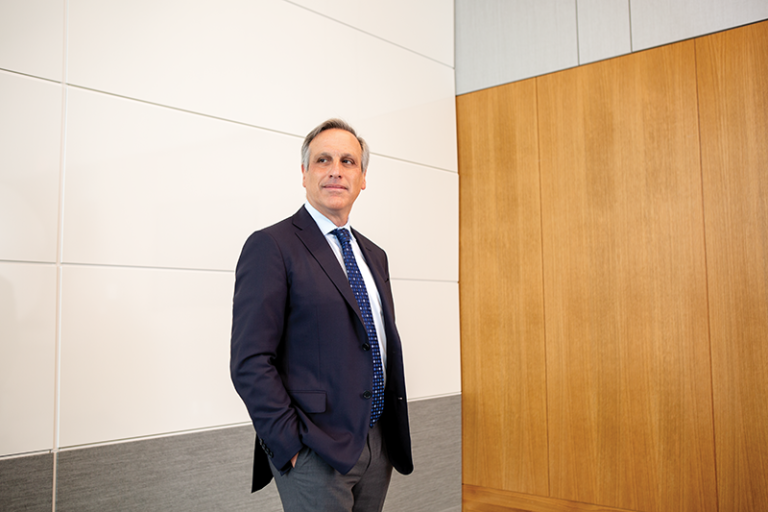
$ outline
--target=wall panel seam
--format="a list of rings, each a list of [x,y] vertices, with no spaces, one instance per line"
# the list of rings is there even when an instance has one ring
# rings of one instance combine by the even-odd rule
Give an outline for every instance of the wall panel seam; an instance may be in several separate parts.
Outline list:
[[[581,65],[580,45],[579,36],[579,15],[578,0],[574,0],[575,8],[575,15],[576,39],[577,61],[577,66]],[[537,114],[538,117],[538,111]]]
[[[699,47],[701,43],[697,37],[694,41],[694,67],[696,87],[696,108],[698,128],[699,169],[700,177],[700,194],[701,205],[704,265],[705,273],[704,277],[705,281],[708,346],[709,352],[710,387],[710,398],[712,406],[710,411],[712,424],[714,469],[716,506],[719,511],[720,505],[718,472],[717,441],[716,404],[714,390],[715,380],[713,364],[712,334],[710,300],[708,255],[707,246],[706,209],[704,191],[704,162],[702,146],[700,79],[698,68]]]
[[[544,353],[545,412],[547,459],[547,495],[551,496],[550,437],[549,427],[550,423],[549,418],[549,397],[548,374],[547,348],[548,340],[547,334],[546,297],[545,261],[544,256],[545,249],[544,244],[544,225],[543,216],[544,212],[543,203],[541,163],[541,123],[539,105],[539,80],[537,77],[534,82],[536,101],[535,106],[536,112],[535,119],[537,124],[536,131],[537,152],[538,158],[537,166],[538,176],[539,205],[541,262],[541,272],[542,280],[541,284],[543,333]]]
[[[43,77],[35,75],[14,70],[0,67],[0,72],[5,72],[20,76],[31,78],[51,83],[58,84],[62,83],[61,81]]]
[[[93,88],[72,83],[67,83],[68,86],[76,89],[105,95],[166,109],[225,122],[269,132],[303,139],[303,136],[266,127],[243,122],[192,110],[182,108],[133,97]]]
[[[56,294],[54,362],[53,419],[52,481],[51,486],[52,498],[51,502],[52,512],[56,512],[57,471],[58,453],[60,441],[61,395],[60,391],[61,383],[62,301],[62,277],[64,210],[66,163],[68,96],[67,76],[68,68],[68,0],[64,0],[62,36],[62,47],[61,92],[62,96],[61,119],[59,176],[57,233],[56,252]]]
[[[633,36],[632,35],[632,23],[631,4],[631,0],[628,0],[628,7],[629,29],[630,49],[630,53],[634,52]]]
[[[455,67],[429,56],[423,54],[382,37],[372,33],[365,31],[354,25],[349,24],[320,12],[294,2],[290,0],[283,0],[283,1],[296,7],[302,9],[350,28],[370,37],[377,39],[414,54],[423,58],[427,59],[450,69],[455,69]]]
[[[88,87],[82,85],[67,83],[68,87],[80,90],[104,95],[178,112],[229,123],[240,126],[263,131],[269,133],[293,137],[303,141],[304,135],[297,134],[271,128],[264,126],[252,124],[206,113],[182,108],[165,104]],[[370,154],[426,168],[440,171],[451,174],[458,175],[457,171],[452,170],[425,163],[401,158],[391,155],[372,151]],[[59,83],[59,82],[48,80],[54,83]]]

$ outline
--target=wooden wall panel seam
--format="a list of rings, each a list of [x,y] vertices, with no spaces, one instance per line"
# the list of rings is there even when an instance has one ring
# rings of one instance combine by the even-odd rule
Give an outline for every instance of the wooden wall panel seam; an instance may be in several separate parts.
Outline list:
[[[545,231],[543,215],[543,209],[544,201],[542,196],[541,143],[541,138],[540,131],[541,123],[539,105],[539,77],[534,80],[535,85],[537,136],[537,151],[538,155],[537,166],[539,189],[540,220],[541,268],[541,288],[542,304],[544,355],[544,377],[545,383],[548,382],[548,369],[547,352],[546,347],[548,342],[547,329],[546,273],[546,268],[544,258],[545,251],[544,244]],[[551,461],[550,454],[550,431],[549,408],[549,389],[545,384],[545,397],[547,440],[547,461]],[[547,484],[547,496],[551,496],[552,489],[551,476],[551,465],[548,463]]]
[[[699,154],[701,189],[701,203],[704,244],[704,261],[707,271],[705,276],[706,296],[707,322],[707,334],[709,350],[710,372],[710,399],[712,404],[711,413],[712,432],[715,440],[717,439],[717,428],[715,418],[714,376],[713,361],[711,319],[709,281],[709,267],[707,251],[706,207],[704,195],[704,162],[702,150],[702,135],[700,90],[701,84],[699,78],[698,66],[700,38],[697,38],[694,42],[694,61],[696,72],[696,96],[699,148]],[[714,471],[715,482],[718,482],[717,451],[717,443],[713,442],[713,450],[715,462]],[[719,510],[719,486],[715,485],[715,494]]]
[[[708,288],[713,388],[713,414],[716,436],[718,496],[721,510],[760,511],[768,509],[768,417],[765,406],[768,395],[768,238],[768,178],[764,170],[768,167],[768,22],[763,22],[696,39],[701,130],[702,173],[709,280]]]

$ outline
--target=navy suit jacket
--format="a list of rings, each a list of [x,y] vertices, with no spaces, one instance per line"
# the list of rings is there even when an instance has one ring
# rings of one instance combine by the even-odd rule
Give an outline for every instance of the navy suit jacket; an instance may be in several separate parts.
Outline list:
[[[295,215],[279,223],[252,234],[246,242],[237,265],[233,309],[231,373],[235,387],[247,407],[257,433],[254,457],[253,492],[265,486],[272,478],[267,455],[278,469],[290,467],[290,459],[306,445],[342,474],[348,473],[361,455],[369,428],[371,401],[363,393],[372,389],[373,363],[360,310],[343,269],[311,215],[302,207]],[[401,345],[395,322],[394,309],[385,252],[353,229],[363,255],[372,273],[381,298],[387,342],[387,379],[385,393],[385,408],[380,420],[390,461],[399,473],[409,474],[413,469]]]

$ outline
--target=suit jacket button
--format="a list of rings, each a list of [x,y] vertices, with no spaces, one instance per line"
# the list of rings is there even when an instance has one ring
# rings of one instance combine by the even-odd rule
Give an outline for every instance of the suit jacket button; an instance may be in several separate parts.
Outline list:
[[[363,344],[362,347],[363,350],[366,351],[370,350],[371,347],[369,343],[367,343],[367,342]]]
[[[367,399],[371,398],[372,394],[370,391],[366,390],[363,394],[363,398]]]

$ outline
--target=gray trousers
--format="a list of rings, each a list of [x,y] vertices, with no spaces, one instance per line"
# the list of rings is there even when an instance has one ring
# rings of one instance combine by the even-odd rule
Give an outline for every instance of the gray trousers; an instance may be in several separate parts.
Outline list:
[[[327,464],[313,451],[305,446],[299,453],[295,466],[283,475],[270,463],[282,503],[285,512],[380,512],[383,507],[392,472],[392,467],[386,454],[380,425],[378,423],[369,430],[367,442],[357,463],[347,475],[343,475]]]

